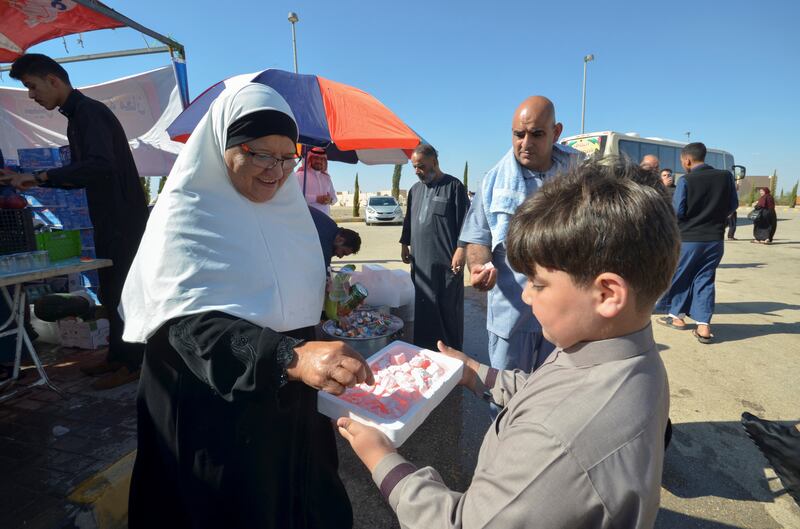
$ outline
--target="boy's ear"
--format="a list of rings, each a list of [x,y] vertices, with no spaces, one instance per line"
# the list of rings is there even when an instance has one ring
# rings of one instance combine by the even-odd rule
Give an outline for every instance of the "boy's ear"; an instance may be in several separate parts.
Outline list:
[[[624,278],[617,274],[609,272],[604,272],[596,277],[593,284],[596,294],[596,304],[595,309],[599,315],[605,318],[612,318],[618,315],[628,304],[631,293],[628,285]]]

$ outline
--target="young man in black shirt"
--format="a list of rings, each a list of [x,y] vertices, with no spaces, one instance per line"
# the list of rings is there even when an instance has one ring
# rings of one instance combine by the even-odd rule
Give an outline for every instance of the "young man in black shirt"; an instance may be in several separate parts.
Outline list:
[[[126,135],[118,119],[103,103],[87,97],[72,87],[67,72],[51,58],[40,54],[24,54],[13,63],[9,76],[22,82],[29,92],[29,97],[48,110],[58,109],[68,120],[67,133],[71,154],[71,164],[37,173],[7,174],[0,176],[0,183],[8,183],[22,190],[37,186],[86,190],[89,212],[94,229],[94,239],[97,258],[112,259],[114,266],[99,270],[99,298],[107,310],[110,323],[109,348],[107,360],[98,365],[84,367],[84,373],[107,375],[94,383],[95,389],[107,389],[137,379],[142,358],[143,346],[122,342],[123,323],[117,311],[123,285],[147,223],[147,204]]]

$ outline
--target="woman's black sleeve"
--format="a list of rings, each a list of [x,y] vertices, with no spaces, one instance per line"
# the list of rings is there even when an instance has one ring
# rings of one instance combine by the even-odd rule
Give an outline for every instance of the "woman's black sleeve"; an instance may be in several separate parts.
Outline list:
[[[294,348],[302,341],[259,326],[239,318],[215,311],[188,316],[174,320],[169,329],[169,342],[195,376],[208,385],[222,398],[231,402],[241,399],[271,397],[286,383],[286,368],[294,357]]]

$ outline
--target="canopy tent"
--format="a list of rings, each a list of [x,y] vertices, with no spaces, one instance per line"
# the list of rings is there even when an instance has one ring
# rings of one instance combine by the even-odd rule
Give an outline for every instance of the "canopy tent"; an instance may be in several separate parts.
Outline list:
[[[95,85],[79,88],[84,94],[107,105],[117,117],[125,130],[140,176],[162,176],[168,174],[183,144],[170,141],[165,128],[183,111],[176,80],[171,67],[167,66],[155,70]],[[25,89],[0,87],[0,149],[4,154],[7,162],[13,164],[17,149],[39,147],[56,147],[68,144],[66,135],[67,119],[57,111],[48,111],[29,98]]]
[[[104,53],[60,58],[54,59],[61,63],[163,52],[169,52],[172,58],[182,105],[187,106],[189,101],[188,84],[185,65],[185,51],[181,44],[150,29],[139,24],[96,0],[0,0],[0,63],[10,63],[23,54],[32,46],[54,38],[97,30],[128,27],[153,38],[164,44],[163,47],[116,51]],[[11,66],[1,66],[0,72],[8,70]]]
[[[139,24],[96,0],[0,0],[0,62],[11,62],[26,52],[30,47],[54,38],[97,30],[128,27],[164,43],[163,47],[116,51],[58,58],[57,62],[63,63],[162,52],[170,52],[172,67],[166,67],[95,85],[81,88],[88,96],[103,102],[113,111],[123,125],[141,176],[162,176],[168,174],[182,145],[169,140],[165,132],[167,126],[188,104],[188,84],[183,45]],[[58,112],[49,112],[28,99],[25,90],[0,87],[0,148],[7,159],[13,160],[19,148],[66,146],[66,120]],[[9,65],[0,67],[0,72],[11,69]]]
[[[20,1],[7,0],[0,3],[0,18],[3,22],[0,32],[0,62],[12,62],[33,45],[55,38],[87,31],[115,28],[126,26],[123,22],[109,17],[91,8],[69,0],[56,2],[36,0]]]

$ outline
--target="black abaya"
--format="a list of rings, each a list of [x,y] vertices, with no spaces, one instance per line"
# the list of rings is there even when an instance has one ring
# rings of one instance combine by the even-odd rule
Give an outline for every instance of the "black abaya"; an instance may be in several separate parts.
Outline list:
[[[296,381],[283,384],[276,358],[279,347],[286,347],[288,337],[220,312],[208,312],[167,321],[147,343],[138,397],[139,427],[138,451],[130,487],[129,528],[270,528],[335,529],[352,527],[352,510],[344,487],[337,475],[338,460],[331,421],[316,412],[316,390]]]

